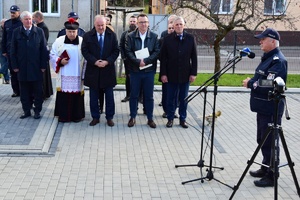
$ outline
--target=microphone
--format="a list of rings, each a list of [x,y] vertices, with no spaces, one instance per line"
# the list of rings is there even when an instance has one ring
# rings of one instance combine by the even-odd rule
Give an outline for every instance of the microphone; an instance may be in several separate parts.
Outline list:
[[[246,47],[241,50],[236,50],[240,52],[240,56],[244,57],[247,56],[251,59],[255,58],[255,53],[251,52],[250,48]]]

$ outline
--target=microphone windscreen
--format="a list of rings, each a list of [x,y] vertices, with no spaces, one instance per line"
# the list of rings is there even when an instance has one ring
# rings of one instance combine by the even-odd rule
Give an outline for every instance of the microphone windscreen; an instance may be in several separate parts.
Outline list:
[[[248,56],[248,57],[252,59],[255,58],[255,53],[251,52],[250,52]]]

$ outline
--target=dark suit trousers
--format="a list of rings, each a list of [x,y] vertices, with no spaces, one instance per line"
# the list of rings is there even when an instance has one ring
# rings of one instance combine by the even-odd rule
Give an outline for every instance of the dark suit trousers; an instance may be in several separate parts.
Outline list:
[[[31,110],[33,103],[34,105],[34,112],[36,113],[40,113],[42,109],[43,99],[43,82],[42,80],[40,81],[20,81],[20,98],[22,105],[23,110],[25,114],[31,113],[30,112],[30,108]],[[33,101],[34,99],[34,103]]]
[[[104,91],[105,97],[105,103],[106,101],[105,107],[106,119],[109,120],[113,119],[113,117],[115,113],[115,105],[114,98],[113,87],[106,87],[108,88],[100,89],[96,89],[90,88],[90,111],[93,119],[98,119],[100,118],[99,105],[99,98],[100,98],[99,94],[99,90],[100,90]]]

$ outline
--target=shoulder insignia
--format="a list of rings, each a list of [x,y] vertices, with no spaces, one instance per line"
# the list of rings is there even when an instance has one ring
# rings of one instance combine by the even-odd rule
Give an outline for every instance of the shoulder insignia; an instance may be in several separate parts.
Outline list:
[[[273,60],[279,60],[279,58],[276,54],[273,58]]]

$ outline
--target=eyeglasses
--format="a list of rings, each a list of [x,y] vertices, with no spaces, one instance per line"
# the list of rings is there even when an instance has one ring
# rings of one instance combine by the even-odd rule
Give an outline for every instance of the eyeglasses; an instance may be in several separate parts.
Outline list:
[[[171,29],[175,29],[172,27],[167,28],[170,30]]]
[[[145,24],[149,22],[147,21],[142,21],[137,23],[141,24]]]

